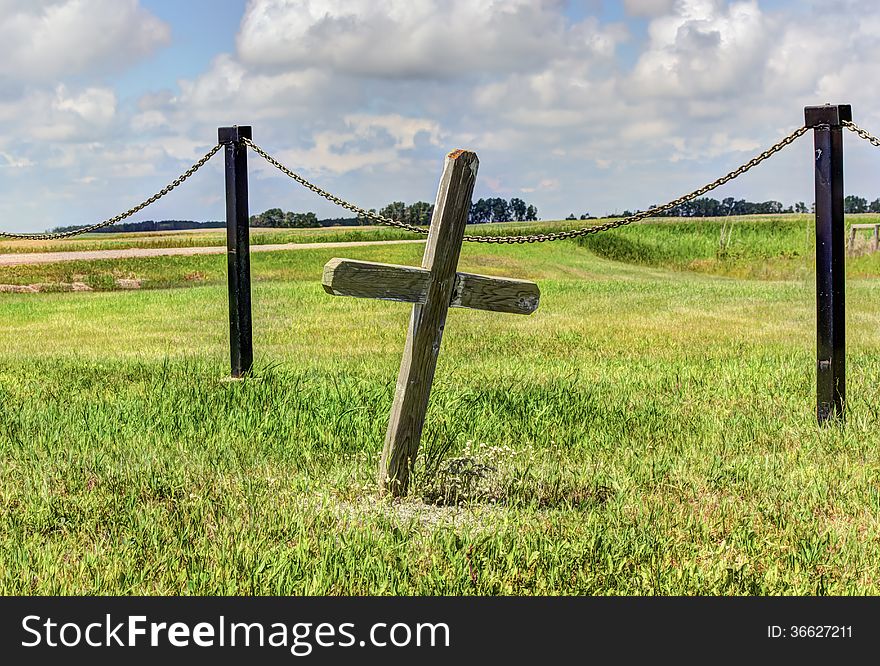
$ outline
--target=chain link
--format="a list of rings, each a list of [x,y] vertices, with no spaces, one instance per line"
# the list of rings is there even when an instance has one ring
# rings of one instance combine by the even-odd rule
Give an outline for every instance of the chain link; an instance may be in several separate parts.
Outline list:
[[[598,233],[621,227],[672,209],[677,206],[690,201],[736,178],[790,144],[805,133],[808,128],[804,126],[799,128],[741,166],[720,178],[689,193],[660,206],[651,207],[647,210],[603,224],[562,232],[517,236],[465,235],[464,240],[470,242],[504,244],[544,242],[575,238]],[[246,144],[269,163],[303,186],[322,197],[355,213],[359,216],[387,226],[392,226],[416,233],[427,234],[427,229],[408,224],[367,210],[333,195],[290,170],[249,139],[242,139]]]
[[[149,198],[125,212],[101,222],[84,227],[64,232],[24,234],[0,231],[0,238],[31,240],[51,240],[68,238],[91,232],[117,223],[133,215],[166,195],[179,186],[209,161],[224,145],[218,144],[177,178],[164,188]]]
[[[383,225],[396,227],[420,234],[428,234],[427,229],[395,220],[367,210],[334,195],[307,180],[289,169],[248,138],[243,138],[242,141],[248,145],[252,150],[277,169],[307,189],[332,202],[355,213],[360,217],[372,220]]]
[[[880,138],[872,135],[868,132],[851,121],[842,121],[842,125],[864,139],[868,141],[876,147],[880,147]]]

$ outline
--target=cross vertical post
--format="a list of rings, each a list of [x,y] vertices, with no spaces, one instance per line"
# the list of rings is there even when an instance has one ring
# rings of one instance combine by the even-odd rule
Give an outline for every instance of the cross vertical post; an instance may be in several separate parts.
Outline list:
[[[845,249],[842,122],[852,120],[851,106],[846,105],[805,106],[805,124],[814,130],[817,305],[817,420],[821,424],[833,419],[843,419],[845,398]]]
[[[253,362],[252,319],[250,276],[247,147],[243,140],[252,138],[252,130],[250,126],[219,127],[218,133],[219,143],[225,144],[225,166],[228,286],[231,374],[232,378],[239,378],[251,371]]]
[[[413,306],[385,442],[381,458],[379,478],[381,487],[396,496],[405,494],[408,490],[410,473],[419,445],[441,342],[456,276],[456,271],[479,163],[476,153],[459,150],[447,155],[438,191],[430,229],[421,267],[430,271],[430,279],[424,302]]]

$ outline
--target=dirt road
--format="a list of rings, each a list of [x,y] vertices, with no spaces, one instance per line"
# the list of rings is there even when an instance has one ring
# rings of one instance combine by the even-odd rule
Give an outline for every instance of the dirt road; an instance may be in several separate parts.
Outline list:
[[[59,262],[168,256],[185,256],[215,254],[225,254],[227,250],[225,246],[209,247],[145,248],[131,248],[115,250],[78,251],[64,252],[24,253],[0,254],[0,266],[14,266],[53,263]],[[259,252],[316,249],[329,249],[381,245],[389,245],[415,243],[423,243],[425,240],[390,240],[386,241],[356,241],[251,245],[251,252]]]

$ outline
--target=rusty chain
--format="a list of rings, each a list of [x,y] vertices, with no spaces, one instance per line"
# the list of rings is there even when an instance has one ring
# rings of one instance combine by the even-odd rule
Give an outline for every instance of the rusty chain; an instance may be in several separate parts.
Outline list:
[[[181,175],[157,193],[123,213],[98,223],[65,232],[22,234],[0,231],[0,238],[28,240],[51,240],[68,238],[94,231],[101,228],[115,224],[133,215],[166,195],[179,186],[203,166],[222,148],[222,144],[216,145]]]
[[[428,233],[427,229],[389,218],[367,210],[334,195],[316,185],[289,169],[248,138],[243,138],[242,141],[246,144],[257,154],[273,166],[299,184],[329,201],[349,210],[364,218],[369,219],[384,225],[398,227],[415,233],[424,234]]]
[[[463,237],[465,241],[485,243],[506,244],[544,242],[575,238],[611,230],[672,209],[679,205],[690,201],[738,177],[793,142],[807,131],[808,127],[802,126],[741,166],[718,179],[689,193],[660,206],[656,206],[629,216],[606,223],[569,231],[519,236],[501,236],[467,235]],[[427,229],[389,218],[365,209],[342,199],[326,191],[290,170],[249,139],[242,139],[247,145],[270,164],[303,186],[326,199],[355,213],[359,216],[387,226],[392,226],[416,233],[427,234]]]
[[[864,139],[868,141],[876,147],[880,147],[880,138],[872,135],[868,132],[851,121],[843,121],[842,125]]]

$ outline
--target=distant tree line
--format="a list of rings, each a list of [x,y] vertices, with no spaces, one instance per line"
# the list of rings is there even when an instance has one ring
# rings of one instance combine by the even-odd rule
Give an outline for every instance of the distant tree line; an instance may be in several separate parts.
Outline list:
[[[537,220],[537,207],[515,197],[509,200],[501,198],[481,198],[473,202],[469,213],[468,224],[479,224],[493,222],[526,221]],[[418,202],[408,205],[399,201],[390,204],[379,210],[379,214],[400,221],[416,225],[426,225],[430,223],[435,205],[424,202]]]
[[[796,213],[814,212],[814,203],[808,207],[803,201],[786,207],[779,201],[752,202],[729,197],[720,201],[710,197],[702,197],[680,204],[667,211],[655,213],[654,217],[715,217],[733,215],[775,214]],[[880,213],[880,197],[869,203],[866,198],[850,195],[844,198],[844,210],[846,214],[863,213]],[[597,219],[585,212],[578,218],[571,213],[566,220],[587,219]],[[609,215],[606,217],[627,217],[633,215],[633,211],[625,210],[621,213]]]
[[[418,225],[429,225],[434,211],[434,205],[423,201],[416,202],[412,204],[408,205],[400,201],[395,201],[378,210],[378,214],[399,221],[409,224]]]
[[[209,221],[201,222],[186,220],[166,220],[158,221],[149,220],[139,222],[123,223],[112,225],[99,229],[94,233],[123,233],[202,229],[225,228],[225,221]],[[60,233],[82,229],[88,225],[73,225],[51,228],[50,233]]]
[[[733,215],[802,213],[813,212],[814,206],[799,202],[787,207],[777,201],[753,202],[729,197],[720,201],[710,197],[703,197],[679,205],[669,210],[655,215],[659,217],[713,217]],[[481,198],[474,202],[469,213],[468,224],[479,224],[491,222],[526,221],[537,220],[537,207],[515,197],[508,201],[502,198]],[[318,219],[314,212],[298,213],[272,208],[250,218],[250,225],[254,227],[289,228],[311,228],[335,226],[358,226],[371,223],[368,219],[354,217]],[[123,233],[225,228],[225,221],[148,220],[108,226],[95,231],[101,233]],[[411,224],[426,225],[430,223],[434,205],[421,201],[408,205],[403,202],[393,202],[378,210],[381,215]],[[870,202],[864,197],[849,194],[844,201],[844,210],[846,214],[880,213],[880,197]],[[85,225],[52,227],[51,232],[56,233],[82,229]],[[597,218],[585,212],[578,217],[571,213],[566,220],[589,220]],[[632,210],[606,216],[612,218],[634,215]]]
[[[844,209],[845,213],[880,213],[880,197],[869,203],[867,199],[853,195],[849,195],[844,198]]]
[[[316,214],[312,212],[298,213],[283,210],[279,208],[271,208],[260,214],[250,216],[249,221],[251,227],[288,228],[316,228],[321,226]]]
[[[737,200],[732,197],[728,197],[720,201],[710,197],[704,197],[683,203],[659,215],[666,217],[712,217],[734,215],[775,214],[790,213],[806,213],[808,209],[802,201],[786,208],[780,201],[771,200],[763,202],[752,202],[742,199]]]
[[[533,205],[529,204],[519,198],[514,197],[508,201],[502,198],[482,198],[472,203],[468,221],[471,225],[491,222],[528,221],[533,221],[537,220],[538,209]]]
[[[805,213],[809,211],[807,207],[802,201],[786,208],[780,201],[771,200],[763,202],[752,202],[742,199],[736,199],[728,197],[720,201],[710,197],[702,197],[678,205],[666,211],[656,213],[655,217],[714,217],[734,215],[778,214],[791,213]],[[616,214],[608,217],[627,217],[635,213],[626,209],[622,214]]]
[[[513,198],[508,201],[502,198],[481,198],[474,202],[469,213],[468,224],[478,224],[492,222],[527,221],[537,220],[537,208],[518,198]],[[336,218],[319,220],[314,213],[296,213],[283,211],[279,208],[272,208],[258,215],[251,216],[249,224],[253,227],[288,227],[301,228],[333,226],[351,226],[370,224],[370,220],[365,218]],[[402,201],[394,201],[379,209],[370,209],[370,212],[412,225],[430,225],[435,205],[422,201],[409,204]]]

